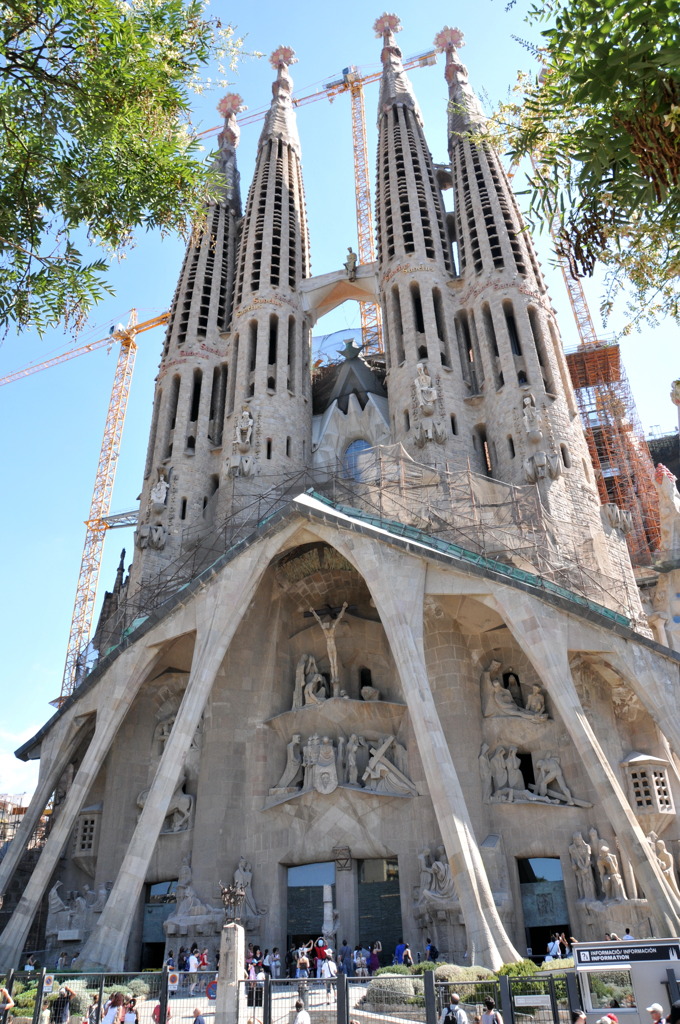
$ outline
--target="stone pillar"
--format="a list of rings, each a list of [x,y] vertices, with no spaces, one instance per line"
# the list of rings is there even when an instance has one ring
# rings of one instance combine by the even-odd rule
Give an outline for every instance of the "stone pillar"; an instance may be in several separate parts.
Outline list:
[[[107,695],[107,702],[98,717],[94,735],[30,879],[9,922],[0,937],[0,970],[4,971],[17,964],[34,917],[80,811],[111,747],[128,710],[141,685],[162,655],[156,650],[151,651],[141,646],[122,654],[112,670],[111,687]]]
[[[348,544],[339,544],[337,534],[331,542],[357,565],[371,591],[396,664],[432,800],[464,918],[469,949],[474,950],[476,962],[496,970],[504,963],[517,961],[521,958],[509,938],[498,914],[474,833],[461,786],[432,695],[426,667],[423,640],[423,605],[426,563],[383,547],[377,552],[374,541],[354,536]]]
[[[203,603],[197,596],[196,618],[206,622],[199,625],[188,683],[172,729],[116,880],[97,927],[83,948],[78,963],[78,970],[118,971],[123,969],[130,930],[169,803],[176,788],[187,752],[213,686],[215,677],[233,637],[249,605],[260,576],[253,568],[253,556],[246,553],[219,576],[205,593]],[[269,546],[265,543],[260,557],[267,563]]]
[[[616,833],[623,858],[627,857],[638,881],[649,902],[651,912],[663,934],[680,935],[680,902],[666,884],[643,832],[581,706],[571,673],[568,657],[570,642],[568,617],[525,594],[515,592],[511,601],[491,602],[502,617],[543,683],[580,757],[584,770],[595,788],[607,818]]]
[[[352,948],[360,941],[360,934],[358,912],[358,894],[357,861],[352,859],[350,870],[339,870],[336,862],[335,886],[336,896],[336,908],[338,912],[337,941],[337,953],[345,937]]]
[[[218,975],[217,996],[215,1006],[215,1024],[238,1024],[239,984],[245,977],[245,930],[239,925],[233,922],[224,925],[221,933],[220,948],[220,961]]]
[[[47,770],[43,772],[25,815],[24,815],[14,838],[9,844],[5,855],[0,864],[0,892],[5,892],[33,834],[35,828],[59,780],[75,753],[86,726],[75,729],[75,734],[57,750],[52,763],[47,766]],[[65,741],[64,730],[59,730],[60,740]]]

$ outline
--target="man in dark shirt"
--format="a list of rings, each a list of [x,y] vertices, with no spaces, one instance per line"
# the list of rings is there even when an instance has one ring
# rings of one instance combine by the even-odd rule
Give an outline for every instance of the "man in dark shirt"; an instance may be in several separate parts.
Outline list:
[[[61,985],[58,996],[50,1005],[50,1024],[67,1024],[70,1016],[70,1003],[75,994],[74,990],[65,985]]]

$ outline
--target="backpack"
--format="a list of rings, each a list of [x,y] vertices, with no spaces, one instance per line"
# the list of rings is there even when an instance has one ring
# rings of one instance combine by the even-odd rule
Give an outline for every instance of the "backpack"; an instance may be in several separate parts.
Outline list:
[[[457,1015],[455,1011],[449,1005],[449,1007],[443,1020],[443,1024],[458,1024]]]
[[[436,961],[439,955],[438,948],[434,944],[430,944],[429,955],[431,961]]]

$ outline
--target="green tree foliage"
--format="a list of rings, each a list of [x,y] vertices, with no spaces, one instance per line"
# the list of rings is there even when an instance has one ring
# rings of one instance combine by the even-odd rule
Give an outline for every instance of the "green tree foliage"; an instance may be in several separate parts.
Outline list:
[[[539,55],[544,68],[537,80],[520,79],[518,101],[503,105],[495,119],[515,160],[530,156],[536,161],[530,182],[531,220],[552,223],[559,253],[568,260],[574,276],[591,275],[597,262],[607,266],[607,289],[601,306],[605,319],[619,290],[628,288],[629,309],[651,322],[660,312],[680,319],[680,52],[677,0],[548,0],[530,11],[528,19],[545,23]]]
[[[105,279],[107,260],[133,243],[135,231],[143,227],[185,233],[217,188],[188,127],[189,92],[213,59],[233,63],[240,44],[231,29],[205,17],[203,0],[7,0],[0,19],[0,327],[43,331],[60,323],[78,327],[93,304],[110,290]],[[78,250],[92,244],[101,249],[90,263]]]

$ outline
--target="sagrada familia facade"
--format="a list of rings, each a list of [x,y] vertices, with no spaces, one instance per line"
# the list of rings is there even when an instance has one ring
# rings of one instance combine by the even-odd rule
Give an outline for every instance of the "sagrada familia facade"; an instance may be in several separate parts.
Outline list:
[[[435,40],[445,59],[450,164],[434,165],[396,38],[398,18],[384,14],[374,26],[382,41],[376,212],[378,260],[313,277],[288,47],[271,55],[276,76],[245,209],[241,211],[237,162],[239,96],[225,97],[217,163],[225,188],[182,267],[160,364],[132,566],[106,598],[94,642],[96,660],[65,704],[17,754],[40,759],[40,783],[18,835],[0,864],[0,891],[5,891],[47,800],[55,793],[50,836],[0,942],[0,969],[17,964],[35,913],[48,893],[47,945],[77,950],[81,968],[114,970],[159,964],[170,946],[217,946],[222,919],[218,882],[241,882],[248,939],[270,948],[323,932],[353,942],[404,937],[417,949],[429,934],[443,955],[496,967],[543,945],[556,927],[585,941],[628,926],[636,937],[680,935],[680,893],[677,874],[680,727],[678,629],[643,603],[626,547],[627,514],[600,502],[554,316],[538,262],[498,155],[481,140],[485,119],[458,53],[460,32],[445,28]],[[376,302],[382,313],[384,353],[363,353],[349,342],[339,362],[312,367],[311,331],[318,318],[344,301]],[[667,505],[662,556],[678,559],[680,538],[678,495],[662,476]]]

